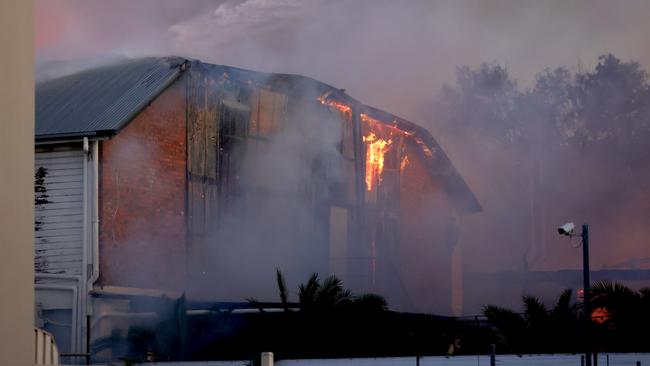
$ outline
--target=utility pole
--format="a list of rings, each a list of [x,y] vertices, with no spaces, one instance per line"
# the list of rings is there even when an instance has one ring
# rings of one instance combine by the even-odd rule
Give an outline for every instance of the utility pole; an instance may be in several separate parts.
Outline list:
[[[590,285],[589,250],[589,228],[587,224],[582,224],[582,231],[580,235],[573,233],[575,226],[573,222],[570,222],[563,225],[558,228],[558,234],[573,237],[581,236],[583,252],[583,299],[584,321],[584,332],[585,352],[584,356],[585,366],[592,366],[591,339],[590,335],[591,331],[591,318],[590,295]]]
[[[591,320],[590,297],[589,254],[589,232],[587,224],[583,224],[581,236],[582,237],[583,257],[583,304],[585,323],[585,340],[586,344],[585,349],[585,356],[586,366],[592,366],[591,349],[591,340],[590,336]]]

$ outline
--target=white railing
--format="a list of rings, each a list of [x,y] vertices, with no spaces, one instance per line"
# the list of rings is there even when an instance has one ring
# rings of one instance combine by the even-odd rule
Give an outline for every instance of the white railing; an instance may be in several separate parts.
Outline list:
[[[34,328],[35,333],[34,334],[35,349],[34,360],[35,365],[59,365],[59,353],[55,341],[51,334],[41,329]]]

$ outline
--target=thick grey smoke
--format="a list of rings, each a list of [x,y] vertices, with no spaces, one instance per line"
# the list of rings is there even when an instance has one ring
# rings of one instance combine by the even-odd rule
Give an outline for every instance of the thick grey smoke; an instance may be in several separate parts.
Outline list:
[[[214,223],[213,234],[204,240],[205,249],[201,254],[204,264],[202,273],[196,274],[188,287],[188,296],[229,301],[252,297],[265,301],[278,301],[274,280],[276,268],[282,271],[290,288],[295,289],[313,273],[325,274],[329,272],[328,227],[318,200],[326,196],[330,185],[344,182],[346,178],[339,148],[341,132],[340,120],[316,102],[317,92],[313,87],[304,87],[297,94],[306,99],[302,101],[292,100],[277,131],[273,131],[262,141],[250,140],[236,147],[241,169],[236,174],[238,192],[233,194],[220,212],[218,222]],[[297,300],[291,292],[291,300]]]
[[[485,207],[484,212],[463,221],[462,245],[469,249],[465,269],[471,271],[521,270],[524,254],[532,269],[578,268],[580,262],[570,245],[553,253],[563,259],[548,260],[549,252],[524,253],[531,234],[526,231],[527,212],[508,213],[499,217],[519,217],[519,221],[505,222],[484,217],[510,211],[517,197],[498,185],[498,179],[509,178],[477,166],[473,154],[482,154],[487,160],[503,162],[509,171],[526,171],[507,151],[492,145],[487,137],[475,133],[464,134],[465,140],[451,134],[439,122],[443,111],[430,107],[444,82],[454,82],[456,66],[485,62],[504,65],[523,88],[532,85],[536,73],[549,67],[566,66],[573,71],[589,70],[595,66],[599,55],[611,52],[623,60],[635,60],[648,67],[650,63],[649,23],[650,3],[643,0],[616,2],[604,0],[543,1],[495,0],[491,1],[281,0],[204,1],[125,1],[39,0],[37,4],[37,53],[40,65],[53,60],[78,59],[102,60],[105,55],[143,56],[172,54],[262,71],[304,74],[343,89],[363,102],[391,112],[430,128]],[[584,207],[556,213],[557,220],[581,220],[575,216],[589,211]],[[609,192],[590,192],[574,184],[566,186],[567,194],[605,194]],[[647,234],[636,225],[630,232],[638,244]],[[598,171],[598,160],[588,160],[583,167],[591,173]],[[611,254],[611,250],[595,251],[594,255],[603,257]],[[503,224],[521,228],[510,232],[503,232]],[[45,76],[64,73],[72,70],[45,71]],[[551,161],[559,157],[549,152],[546,158]],[[555,223],[547,222],[543,229],[552,229]]]
[[[512,74],[526,84],[532,81],[535,73],[545,68],[565,65],[587,68],[593,66],[598,55],[611,52],[623,59],[632,59],[650,65],[650,47],[644,39],[650,30],[645,17],[650,9],[650,4],[642,0],[620,3],[603,0],[553,1],[518,1],[514,0],[466,1],[305,0],[185,1],[79,1],[37,0],[37,45],[39,59],[85,58],[108,53],[128,55],[175,54],[218,64],[228,64],[257,70],[304,74],[346,90],[363,101],[420,123],[432,118],[419,110],[438,90],[442,82],[453,81],[455,66],[467,64],[475,65],[485,61],[507,65]]]

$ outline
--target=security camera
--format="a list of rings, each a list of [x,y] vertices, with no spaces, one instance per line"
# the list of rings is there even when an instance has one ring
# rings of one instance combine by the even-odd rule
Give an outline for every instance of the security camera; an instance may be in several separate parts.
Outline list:
[[[575,228],[575,227],[574,223],[570,222],[563,225],[558,228],[558,233],[562,235],[570,236],[573,232]]]

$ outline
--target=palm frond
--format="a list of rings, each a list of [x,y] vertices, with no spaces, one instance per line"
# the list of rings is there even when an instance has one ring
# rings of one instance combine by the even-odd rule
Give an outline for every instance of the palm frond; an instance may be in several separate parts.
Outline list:
[[[326,308],[330,308],[336,306],[337,302],[345,300],[345,296],[344,292],[345,290],[342,285],[342,281],[336,276],[333,275],[326,278],[321,286],[318,291],[318,303],[320,307]],[[347,292],[348,300],[351,296],[351,293]]]
[[[571,310],[571,301],[572,293],[573,295],[572,289],[568,288],[563,290],[559,297],[554,306],[553,312],[556,313],[567,312]]]
[[[528,324],[541,322],[546,320],[548,316],[548,312],[545,306],[538,297],[532,296],[523,296],[524,309],[524,313],[527,320],[530,323]]]
[[[605,281],[598,281],[591,286],[592,300],[593,307],[603,307],[612,309],[620,305],[627,307],[641,298],[639,294],[630,288],[617,282]]]
[[[276,279],[278,287],[280,297],[284,310],[284,311],[288,311],[288,292],[286,284],[284,277],[281,272],[277,267],[276,269]]]
[[[388,305],[386,300],[383,296],[376,294],[371,293],[367,293],[358,296],[354,298],[353,303],[356,308],[366,311],[383,311],[388,310]]]
[[[483,314],[487,317],[489,322],[497,329],[497,333],[500,337],[505,345],[514,349],[516,349],[523,342],[522,335],[526,334],[526,320],[519,314],[511,310],[492,305],[487,305],[483,307]]]
[[[299,287],[299,301],[301,310],[306,310],[314,307],[318,300],[318,293],[320,286],[320,282],[317,273],[313,273],[305,284],[301,284]]]

